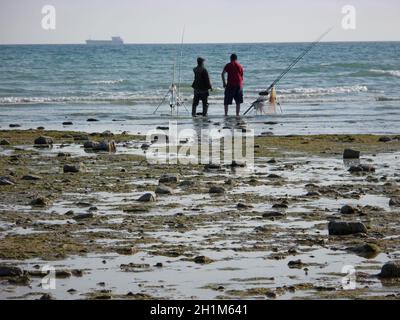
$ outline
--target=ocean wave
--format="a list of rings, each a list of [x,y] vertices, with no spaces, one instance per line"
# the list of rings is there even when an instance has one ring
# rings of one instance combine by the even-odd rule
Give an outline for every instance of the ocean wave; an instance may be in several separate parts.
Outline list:
[[[108,85],[117,84],[126,83],[129,81],[125,79],[118,79],[116,80],[100,80],[92,81],[89,83],[94,84],[104,84]]]
[[[283,89],[278,89],[278,94],[288,94],[307,95],[305,96],[314,95],[324,95],[343,94],[354,93],[367,92],[369,87],[360,85],[356,85],[354,86],[332,87],[325,88],[321,87],[305,88]]]
[[[400,77],[400,70],[388,70],[374,69],[370,69],[368,70],[360,71],[353,73],[349,74],[349,76],[356,77]]]
[[[397,77],[400,77],[400,70],[386,70],[374,69],[370,69],[369,72],[382,75]]]

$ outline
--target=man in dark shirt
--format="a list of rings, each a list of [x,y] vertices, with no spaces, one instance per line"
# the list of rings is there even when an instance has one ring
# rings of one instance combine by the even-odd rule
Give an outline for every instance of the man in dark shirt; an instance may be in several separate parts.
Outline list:
[[[195,78],[192,87],[194,90],[194,95],[192,109],[192,116],[194,117],[198,116],[196,111],[199,104],[200,100],[202,101],[203,109],[202,115],[207,117],[208,111],[208,104],[209,90],[213,90],[207,69],[204,66],[204,61],[206,60],[200,57],[197,60],[198,66],[193,69]]]
[[[240,108],[243,101],[243,77],[244,75],[243,68],[237,61],[238,58],[236,54],[232,54],[230,60],[232,61],[226,65],[222,73],[222,77],[223,85],[225,89],[225,100],[224,98],[225,116],[229,115],[228,114],[228,109],[235,99],[236,104],[236,116],[240,116]],[[229,75],[226,83],[225,74]]]

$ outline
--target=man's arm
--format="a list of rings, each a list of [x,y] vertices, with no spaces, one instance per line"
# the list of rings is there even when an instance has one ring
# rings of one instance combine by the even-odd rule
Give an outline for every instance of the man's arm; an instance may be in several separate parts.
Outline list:
[[[222,80],[223,84],[223,88],[226,88],[227,87],[225,75],[226,74],[226,70],[224,69],[221,75]]]

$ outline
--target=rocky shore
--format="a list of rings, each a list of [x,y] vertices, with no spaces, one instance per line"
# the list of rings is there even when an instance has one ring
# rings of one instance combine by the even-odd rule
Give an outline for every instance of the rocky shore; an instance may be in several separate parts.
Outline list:
[[[307,136],[260,136],[255,139],[255,169],[251,170],[244,165],[220,166],[194,165],[154,165],[146,162],[143,137],[126,134],[69,132],[37,130],[2,130],[0,134],[0,299],[175,299],[186,298],[307,299],[400,298],[400,138],[395,136],[355,135]],[[42,280],[48,273],[46,266],[54,266],[57,286],[52,290],[44,290]],[[356,287],[346,289],[348,273],[348,266],[354,267]]]

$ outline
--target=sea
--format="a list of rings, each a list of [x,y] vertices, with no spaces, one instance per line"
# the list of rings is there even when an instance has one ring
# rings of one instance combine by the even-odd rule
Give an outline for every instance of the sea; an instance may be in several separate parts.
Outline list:
[[[223,108],[223,94],[221,73],[231,53],[236,53],[244,69],[244,89],[245,101],[242,107],[243,113],[258,96],[259,91],[265,89],[308,47],[309,43],[255,43],[253,44],[128,44],[121,46],[55,45],[0,45],[0,129],[8,129],[10,124],[19,124],[21,129],[42,127],[58,130],[78,130],[90,132],[100,132],[108,130],[116,133],[125,131],[143,134],[151,128],[175,121],[182,127],[191,127],[200,120],[191,118],[193,69],[198,56],[204,57],[210,74],[214,89],[210,96],[209,117],[200,121],[212,124],[224,123]],[[348,134],[400,134],[400,42],[347,42],[343,43],[320,43],[281,80],[276,88],[280,106],[268,114],[260,115],[251,112],[240,120],[259,134],[266,132],[277,135]],[[167,92],[173,82],[179,89],[183,103],[172,115]],[[229,113],[233,116],[235,112],[233,105]],[[88,118],[95,118],[97,122],[88,122]],[[73,122],[68,126],[64,126],[63,122]],[[160,105],[165,96],[167,101]]]

